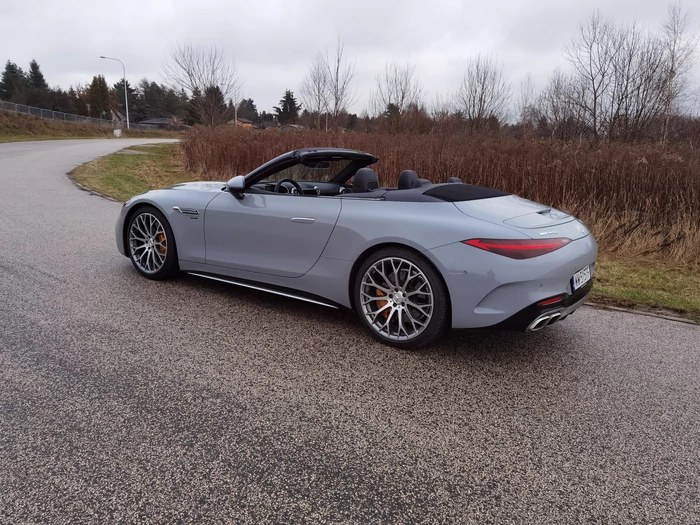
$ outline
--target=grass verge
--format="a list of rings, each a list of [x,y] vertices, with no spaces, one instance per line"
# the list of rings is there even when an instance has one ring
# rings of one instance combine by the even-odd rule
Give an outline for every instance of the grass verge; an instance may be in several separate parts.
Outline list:
[[[608,255],[603,250],[596,265],[595,284],[590,300],[603,305],[631,308],[678,316],[700,322],[700,266],[642,257],[634,258],[624,258]],[[197,178],[185,169],[184,161],[179,144],[160,144],[131,147],[119,153],[103,157],[78,168],[72,173],[72,178],[83,186],[120,201],[124,201],[134,195],[148,190],[162,187]],[[142,154],[128,154],[127,151],[136,151]]]
[[[132,196],[153,189],[163,187],[188,180],[192,180],[192,176],[185,171],[179,151],[179,145],[169,143],[138,146],[131,147],[114,154],[106,156],[85,164],[75,169],[70,175],[73,180],[83,186],[104,195],[120,201],[126,201]]]
[[[595,280],[591,300],[599,304],[639,309],[684,317],[700,323],[700,266],[645,258],[621,258],[602,254],[596,265]]]

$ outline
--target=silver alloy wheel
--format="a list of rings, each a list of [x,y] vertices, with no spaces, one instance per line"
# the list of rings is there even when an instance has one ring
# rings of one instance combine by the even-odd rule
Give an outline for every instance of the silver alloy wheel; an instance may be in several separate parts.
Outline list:
[[[167,237],[163,226],[156,216],[149,213],[140,213],[133,221],[129,233],[129,242],[131,257],[140,270],[149,274],[153,274],[159,271],[163,266],[165,262],[167,254]]]
[[[360,295],[363,313],[370,326],[380,335],[390,340],[401,341],[414,339],[424,331],[432,318],[434,306],[433,292],[430,283],[424,273],[414,264],[408,260],[397,257],[382,258],[373,264],[365,273],[361,282]]]

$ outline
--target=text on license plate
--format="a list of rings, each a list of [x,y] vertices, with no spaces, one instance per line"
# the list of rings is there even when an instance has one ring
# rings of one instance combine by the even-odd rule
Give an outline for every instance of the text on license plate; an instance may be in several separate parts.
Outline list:
[[[574,274],[573,277],[573,291],[574,291],[580,288],[590,281],[591,277],[591,267],[587,266]]]

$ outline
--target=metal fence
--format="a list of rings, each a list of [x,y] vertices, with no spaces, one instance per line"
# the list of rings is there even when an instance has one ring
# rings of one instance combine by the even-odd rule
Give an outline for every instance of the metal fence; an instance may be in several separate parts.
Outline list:
[[[117,120],[112,120],[88,117],[45,109],[4,101],[0,101],[0,110],[29,115],[41,118],[57,120],[65,122],[81,123],[116,129],[126,128],[125,122]],[[158,126],[146,124],[130,123],[130,130],[147,131],[157,130]]]

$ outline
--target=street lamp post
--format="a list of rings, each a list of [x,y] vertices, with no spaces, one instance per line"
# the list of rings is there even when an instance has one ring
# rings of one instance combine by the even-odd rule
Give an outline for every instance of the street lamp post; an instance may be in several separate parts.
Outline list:
[[[123,78],[125,98],[126,121],[127,125],[127,130],[131,129],[130,128],[129,122],[128,99],[127,85],[126,83],[125,68],[124,64],[120,59],[103,56],[100,56],[101,59],[106,59],[113,60],[117,61],[121,63],[123,68]]]

